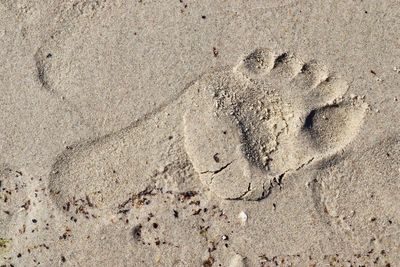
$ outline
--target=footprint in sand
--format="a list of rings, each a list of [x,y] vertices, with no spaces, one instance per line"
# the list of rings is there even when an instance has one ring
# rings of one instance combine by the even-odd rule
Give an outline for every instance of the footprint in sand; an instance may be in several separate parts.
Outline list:
[[[266,197],[272,188],[289,172],[293,172],[305,165],[333,154],[348,144],[357,133],[363,117],[365,107],[342,97],[347,89],[346,83],[328,72],[321,66],[314,62],[304,64],[295,56],[287,53],[277,56],[265,49],[257,49],[233,68],[222,69],[205,75],[191,85],[176,99],[161,107],[156,111],[126,128],[99,138],[70,146],[58,156],[51,171],[49,186],[53,200],[60,209],[90,217],[95,217],[109,212],[116,213],[120,204],[134,194],[138,194],[151,187],[179,193],[188,190],[209,190],[224,199],[256,200]]]
[[[184,116],[184,126],[185,146],[189,157],[202,182],[213,192],[224,199],[258,200],[266,197],[274,185],[279,185],[286,173],[295,171],[312,162],[332,155],[348,144],[357,133],[364,115],[365,105],[358,105],[353,101],[344,99],[343,95],[347,90],[347,83],[330,73],[322,66],[315,62],[304,63],[294,55],[287,53],[276,55],[266,49],[257,49],[242,60],[234,69],[216,73],[212,81],[196,95]]]
[[[315,206],[324,220],[344,231],[348,237],[357,237],[352,240],[352,244],[362,248],[368,246],[372,239],[370,233],[374,233],[374,242],[376,247],[391,239],[396,244],[389,245],[385,247],[399,247],[400,234],[394,226],[400,224],[400,196],[398,192],[400,185],[399,177],[400,173],[400,140],[398,136],[389,136],[368,147],[354,151],[348,151],[335,157],[327,165],[325,161],[319,164],[319,172],[310,175],[313,179],[311,186],[314,197]]]

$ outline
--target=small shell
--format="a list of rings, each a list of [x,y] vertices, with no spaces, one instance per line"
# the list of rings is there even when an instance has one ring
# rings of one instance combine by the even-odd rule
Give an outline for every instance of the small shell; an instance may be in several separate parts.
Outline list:
[[[244,260],[244,259],[241,255],[238,254],[234,255],[231,259],[231,263],[230,261],[229,267],[244,267],[246,266]]]
[[[241,211],[238,216],[239,219],[243,224],[246,223],[246,222],[248,218],[247,214],[243,211]]]

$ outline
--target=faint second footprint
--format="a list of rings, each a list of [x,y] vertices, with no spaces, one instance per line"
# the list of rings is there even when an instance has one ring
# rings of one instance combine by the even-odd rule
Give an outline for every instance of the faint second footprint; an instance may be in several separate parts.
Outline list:
[[[320,214],[350,237],[354,237],[352,243],[356,246],[366,247],[371,241],[370,233],[374,233],[375,246],[389,239],[397,243],[398,248],[399,232],[395,226],[400,224],[400,196],[398,192],[400,185],[399,177],[400,171],[400,139],[396,136],[389,136],[363,149],[358,148],[339,155],[329,164],[322,162],[319,167],[319,172],[313,175],[312,189],[315,205]]]

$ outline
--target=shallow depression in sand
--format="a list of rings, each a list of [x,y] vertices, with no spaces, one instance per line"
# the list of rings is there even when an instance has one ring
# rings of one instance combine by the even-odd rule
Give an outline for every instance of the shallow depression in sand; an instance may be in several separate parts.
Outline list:
[[[226,199],[238,199],[257,200],[267,196],[273,183],[280,180],[288,172],[295,171],[307,164],[333,154],[348,144],[357,133],[364,115],[365,105],[344,99],[343,95],[347,89],[347,84],[335,75],[330,75],[323,66],[315,62],[303,63],[294,55],[287,53],[276,55],[266,49],[257,49],[238,62],[231,72],[215,73],[215,80],[211,79],[207,85],[200,89],[191,106],[185,113],[184,122],[185,143],[188,154],[202,181],[217,195]]]

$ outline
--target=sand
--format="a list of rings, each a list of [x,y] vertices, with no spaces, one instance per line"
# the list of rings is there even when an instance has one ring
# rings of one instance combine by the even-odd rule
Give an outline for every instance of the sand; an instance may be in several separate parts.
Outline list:
[[[400,266],[400,30],[400,9],[396,1],[243,1],[134,1],[78,0],[64,1],[0,0],[0,266],[389,266]]]

